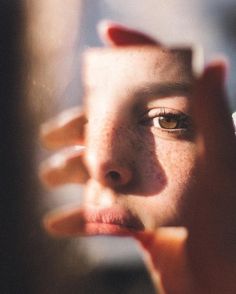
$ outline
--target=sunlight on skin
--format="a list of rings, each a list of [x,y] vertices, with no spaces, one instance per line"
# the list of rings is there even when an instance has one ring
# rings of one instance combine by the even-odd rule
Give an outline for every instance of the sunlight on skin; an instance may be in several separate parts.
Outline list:
[[[121,56],[114,49],[114,55],[92,61],[96,57],[86,56],[91,59],[85,77],[86,92],[85,115],[88,121],[82,142],[87,148],[77,156],[83,159],[83,166],[89,175],[86,182],[84,207],[68,207],[50,214],[45,219],[45,226],[52,235],[65,237],[104,234],[125,236],[130,235],[136,238],[142,244],[153,280],[157,288],[161,281],[163,293],[189,294],[202,293],[235,293],[236,256],[235,239],[236,218],[235,214],[236,206],[234,181],[236,176],[235,136],[231,117],[228,109],[224,85],[226,66],[224,61],[213,62],[207,66],[203,74],[193,82],[190,106],[188,95],[182,93],[175,95],[167,91],[169,98],[161,96],[168,90],[159,87],[150,87],[150,81],[157,82],[157,78],[164,82],[172,69],[171,82],[181,79],[184,75],[180,74],[181,62],[160,69],[157,56],[153,53],[144,58],[136,45],[129,53],[128,47],[123,49]],[[111,39],[110,44],[125,46],[127,40],[134,34],[133,40],[138,39],[138,32],[114,25],[106,28],[106,37]],[[159,228],[160,225],[184,225],[188,228]],[[142,97],[150,99],[150,103],[142,102]],[[58,169],[66,167],[67,156],[63,165]],[[157,51],[164,53],[158,44]],[[193,118],[194,124],[194,134],[191,123]],[[141,34],[140,40],[146,37]]]
[[[85,91],[85,116],[87,120],[84,142],[86,148],[79,154],[65,153],[61,152],[45,163],[42,169],[44,181],[50,186],[54,186],[60,183],[71,182],[77,178],[81,183],[86,181],[85,196],[85,210],[96,209],[98,215],[100,209],[106,209],[107,218],[106,223],[106,233],[108,233],[107,226],[115,222],[117,226],[116,233],[130,227],[134,229],[151,230],[155,229],[160,225],[175,224],[180,198],[184,187],[188,185],[189,180],[194,168],[195,145],[192,141],[192,131],[185,126],[170,130],[150,125],[154,119],[157,124],[159,112],[164,111],[171,117],[174,124],[183,116],[185,121],[191,114],[189,99],[192,81],[191,66],[191,49],[173,50],[156,46],[132,46],[127,48],[99,49],[92,49],[86,54],[84,71]],[[66,217],[65,222],[74,227],[76,209],[74,209],[71,218]],[[100,223],[104,221],[99,218],[93,222]],[[59,230],[59,223],[63,225],[62,218],[56,225]],[[78,170],[83,170],[80,181]],[[78,208],[78,219],[82,216]],[[101,233],[101,224],[97,229]],[[76,162],[75,157],[82,159]],[[109,82],[104,85],[104,79]],[[190,124],[181,121],[180,124]],[[88,178],[84,177],[87,172]],[[62,212],[61,218],[65,217]],[[169,123],[167,118],[167,128]],[[86,221],[91,222],[90,218]],[[135,79],[132,78],[135,73]]]

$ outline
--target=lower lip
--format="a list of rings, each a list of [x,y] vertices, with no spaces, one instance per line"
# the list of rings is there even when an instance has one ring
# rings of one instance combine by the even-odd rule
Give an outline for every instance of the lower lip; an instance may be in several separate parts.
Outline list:
[[[88,236],[97,235],[106,235],[123,236],[127,236],[131,235],[135,232],[137,231],[132,228],[128,228],[117,224],[101,223],[86,223],[84,228],[84,232],[81,233],[81,235],[90,235]]]
[[[89,234],[125,234],[141,230],[144,228],[139,221],[128,211],[120,208],[109,208],[98,210],[89,208],[84,210],[85,223],[86,232]]]
[[[82,207],[84,208],[72,209],[65,211],[58,212],[46,218],[45,224],[46,228],[51,234],[59,236],[76,236],[80,235],[84,236],[99,235],[108,235],[127,236],[131,236],[138,232],[143,230],[143,226],[139,220],[135,217],[127,210],[118,207],[98,209],[93,207]]]

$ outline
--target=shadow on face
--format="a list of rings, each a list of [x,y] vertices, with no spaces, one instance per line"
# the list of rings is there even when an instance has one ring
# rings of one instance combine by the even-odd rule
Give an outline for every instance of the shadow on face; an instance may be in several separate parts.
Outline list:
[[[184,222],[184,216],[182,210],[185,200],[186,192],[191,184],[195,168],[195,155],[194,130],[191,115],[191,90],[193,79],[191,61],[191,50],[171,50],[155,46],[135,47],[113,49],[93,49],[86,54],[84,68],[85,100],[85,113],[87,120],[84,131],[85,137],[85,150],[83,158],[83,162],[88,175],[88,179],[85,185],[85,195],[83,207],[72,209],[51,219],[53,230],[66,235],[93,234],[119,234],[128,233],[139,230],[152,230],[161,225],[177,225]]]
[[[165,170],[157,152],[163,141],[167,141],[166,147],[177,141],[190,141],[191,133],[181,135],[181,129],[187,128],[188,120],[184,113],[190,113],[190,104],[189,99],[193,77],[191,69],[191,50],[170,50],[155,46],[131,47],[119,49],[94,49],[87,53],[85,64],[85,76],[86,96],[85,103],[88,120],[86,145],[87,145],[86,163],[92,178],[119,193],[146,196],[159,194],[167,184],[168,180]],[[162,119],[163,124],[166,123],[165,128],[157,127],[153,130],[153,124],[156,124],[158,119]],[[178,120],[182,120],[182,125]]]

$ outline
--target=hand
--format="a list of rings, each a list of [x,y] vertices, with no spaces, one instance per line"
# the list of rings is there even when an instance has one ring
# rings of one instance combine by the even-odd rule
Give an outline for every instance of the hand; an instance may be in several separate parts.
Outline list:
[[[236,271],[236,205],[235,190],[236,166],[235,137],[230,114],[228,109],[224,87],[224,83],[226,67],[224,62],[213,62],[208,65],[203,74],[196,82],[194,94],[194,112],[197,129],[197,161],[200,168],[195,180],[196,184],[191,192],[191,203],[187,209],[192,216],[187,229],[179,228],[161,228],[155,233],[139,235],[138,238],[147,252],[155,280],[161,279],[165,293],[236,293],[235,277]]]
[[[197,131],[196,137],[199,169],[196,176],[194,189],[191,193],[191,201],[186,205],[191,216],[187,228],[162,228],[155,232],[145,232],[135,236],[144,247],[148,257],[151,270],[154,281],[162,281],[163,290],[167,293],[232,293],[236,292],[234,280],[235,272],[235,241],[236,231],[234,185],[236,160],[235,155],[235,140],[233,128],[225,97],[224,87],[225,67],[224,62],[216,62],[208,65],[201,77],[196,81],[194,93],[194,114]],[[41,173],[43,181],[49,186],[55,186],[67,183],[85,183],[87,179],[86,169],[83,165],[83,150],[76,145],[83,144],[83,127],[86,121],[81,110],[73,109],[65,112],[57,118],[42,126],[42,139],[48,148],[57,149],[67,146],[56,158],[50,159],[43,165]],[[100,29],[103,39],[112,46],[123,46],[131,44],[155,44],[154,40],[144,35],[115,24],[104,24]]]

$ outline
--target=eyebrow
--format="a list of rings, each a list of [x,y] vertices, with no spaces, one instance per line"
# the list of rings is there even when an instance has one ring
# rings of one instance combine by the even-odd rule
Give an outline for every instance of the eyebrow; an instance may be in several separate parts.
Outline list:
[[[135,91],[133,94],[136,98],[141,99],[141,100],[149,98],[149,99],[156,98],[168,97],[181,95],[188,96],[191,94],[192,90],[192,84],[189,82],[171,82],[169,83],[158,83],[148,84],[137,89]]]

